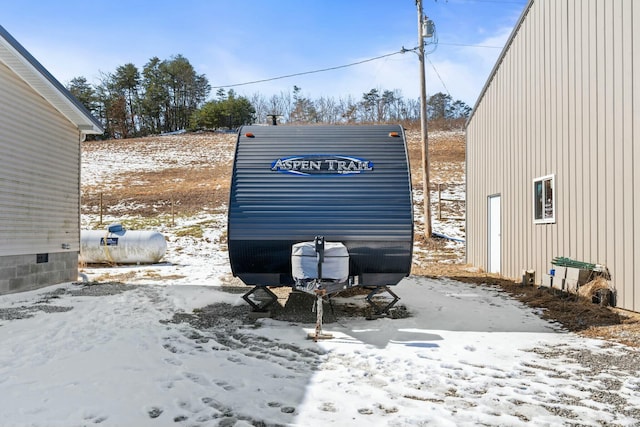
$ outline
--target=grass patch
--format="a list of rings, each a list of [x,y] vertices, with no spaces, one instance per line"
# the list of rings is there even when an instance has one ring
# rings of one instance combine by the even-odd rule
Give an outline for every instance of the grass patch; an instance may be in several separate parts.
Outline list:
[[[90,221],[89,226],[93,229],[105,229],[110,225],[115,223],[120,224],[127,230],[139,230],[160,228],[171,223],[171,217],[167,216],[137,217],[128,217],[111,221],[107,220],[100,224],[98,220]]]
[[[203,229],[201,225],[197,224],[195,225],[189,226],[175,231],[174,233],[176,237],[192,237],[200,240],[203,236]]]

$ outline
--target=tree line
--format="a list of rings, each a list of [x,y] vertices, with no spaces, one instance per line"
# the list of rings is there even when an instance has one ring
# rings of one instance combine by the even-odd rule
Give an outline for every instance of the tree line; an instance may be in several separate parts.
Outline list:
[[[350,95],[343,97],[322,97],[314,99],[303,93],[301,87],[294,85],[292,91],[284,91],[268,97],[258,92],[250,96],[240,96],[233,90],[218,89],[213,99],[208,100],[212,88],[206,76],[197,72],[185,57],[178,55],[165,61],[153,56],[140,71],[132,62],[121,66],[111,73],[101,73],[98,84],[91,85],[85,77],[75,77],[66,87],[102,124],[105,130],[104,138],[129,138],[185,130],[205,129],[209,130],[234,129],[242,125],[258,123],[325,124],[364,124],[392,122],[409,124],[420,120],[420,99],[405,98],[399,90],[383,90],[374,88],[357,99]],[[427,118],[445,125],[461,127],[472,109],[460,100],[454,101],[449,94],[437,93],[427,98]]]

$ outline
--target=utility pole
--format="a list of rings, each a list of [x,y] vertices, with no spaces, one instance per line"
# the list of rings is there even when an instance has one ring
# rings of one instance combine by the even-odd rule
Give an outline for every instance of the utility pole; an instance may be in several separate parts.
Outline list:
[[[423,14],[422,0],[416,0],[418,19],[418,35],[419,47],[418,51],[420,71],[421,97],[420,98],[421,108],[420,112],[421,122],[421,136],[422,158],[423,182],[424,204],[424,228],[425,238],[430,239],[432,235],[430,196],[429,181],[429,162],[428,143],[427,120],[426,104],[425,61],[424,38],[425,36],[424,31],[425,25],[427,25],[426,18]]]

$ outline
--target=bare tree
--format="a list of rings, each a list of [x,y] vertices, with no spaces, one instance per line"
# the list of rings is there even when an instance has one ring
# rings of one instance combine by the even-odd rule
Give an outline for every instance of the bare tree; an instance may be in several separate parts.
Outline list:
[[[258,92],[255,92],[249,99],[255,111],[255,118],[257,123],[267,123],[267,115],[272,114],[270,111],[269,104],[264,96]]]
[[[338,103],[342,121],[343,123],[352,124],[357,122],[358,110],[358,105],[353,99],[351,95],[348,95],[347,98],[340,98]]]
[[[330,97],[320,97],[315,103],[319,121],[323,123],[331,124],[335,124],[339,122],[340,118],[340,111],[338,106],[334,98]]]

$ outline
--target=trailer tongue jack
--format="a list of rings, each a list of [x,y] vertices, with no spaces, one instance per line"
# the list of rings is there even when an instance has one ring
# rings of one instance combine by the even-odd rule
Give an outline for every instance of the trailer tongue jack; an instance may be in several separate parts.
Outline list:
[[[316,292],[316,300],[314,304],[314,310],[316,313],[316,322],[315,333],[308,333],[308,338],[312,339],[317,342],[318,340],[327,339],[333,339],[333,334],[324,333],[322,329],[323,317],[323,298],[326,294],[326,292],[321,290]]]

